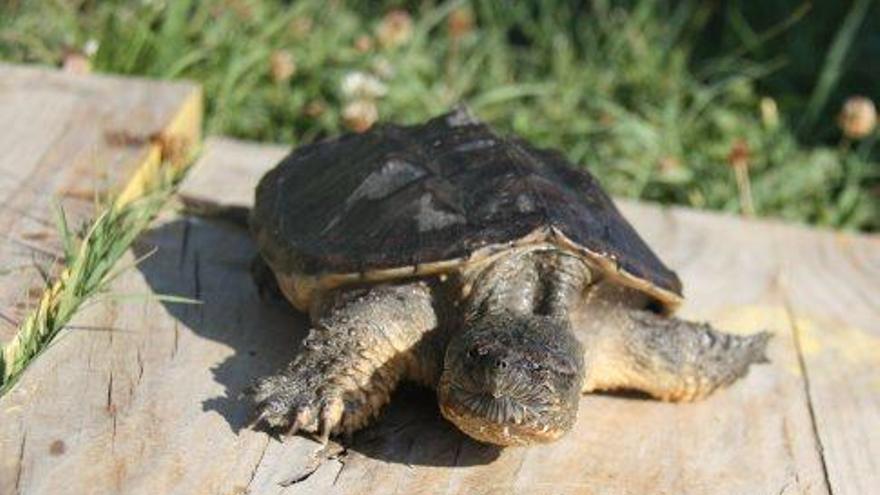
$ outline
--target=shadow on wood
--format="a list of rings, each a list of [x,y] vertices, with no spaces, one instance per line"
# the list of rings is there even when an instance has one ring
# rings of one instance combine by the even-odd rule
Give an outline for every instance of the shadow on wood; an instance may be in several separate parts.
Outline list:
[[[690,493],[694,494],[791,493],[829,494],[870,493],[878,484],[878,379],[880,344],[876,299],[880,250],[877,238],[808,230],[798,227],[621,201],[621,209],[658,254],[679,272],[687,291],[684,317],[711,321],[724,331],[772,330],[776,335],[769,347],[770,364],[755,367],[744,379],[698,403],[678,404],[594,394],[583,396],[573,432],[554,443],[519,449],[484,450],[439,418],[432,392],[408,388],[397,395],[376,425],[356,435],[346,451],[314,467],[316,443],[299,436],[279,442],[262,433],[241,426],[251,411],[236,395],[256,376],[269,373],[289,360],[308,323],[285,306],[261,303],[248,274],[254,246],[243,229],[191,216],[164,218],[136,250],[140,254],[159,248],[138,270],[125,271],[112,285],[113,294],[179,294],[205,300],[201,306],[160,304],[150,298],[105,298],[88,307],[0,403],[0,493],[56,494],[179,493],[269,494],[510,493]],[[183,186],[182,194],[211,203],[247,207],[258,178],[288,152],[287,148],[213,138]],[[313,470],[308,478],[300,477],[309,461]],[[113,328],[119,331],[79,331],[83,328]]]
[[[248,270],[256,249],[245,229],[227,222],[185,216],[164,224],[148,232],[134,249],[137,257],[147,257],[138,267],[153,293],[186,297],[198,300],[200,304],[163,303],[167,311],[185,327],[205,338],[221,342],[235,351],[211,370],[215,381],[224,387],[224,394],[202,401],[204,412],[215,412],[225,419],[233,433],[238,434],[252,418],[252,405],[239,395],[256,379],[280,369],[292,359],[308,329],[308,318],[283,301],[266,301],[261,298]],[[346,449],[383,461],[403,464],[450,467],[486,464],[499,457],[499,449],[474,442],[441,417],[433,391],[414,386],[404,386],[375,423],[342,443]]]

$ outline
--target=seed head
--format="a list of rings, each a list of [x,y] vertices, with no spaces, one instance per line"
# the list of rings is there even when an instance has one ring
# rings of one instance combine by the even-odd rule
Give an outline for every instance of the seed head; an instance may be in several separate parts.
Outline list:
[[[451,12],[447,20],[447,27],[450,37],[454,39],[460,38],[466,35],[472,31],[475,23],[473,13],[468,7],[458,7]]]
[[[365,34],[357,37],[354,43],[354,47],[358,52],[363,53],[369,52],[373,47],[373,40],[371,36]]]
[[[662,175],[673,175],[679,173],[683,168],[680,160],[674,156],[669,155],[665,155],[658,160],[658,169]]]
[[[65,53],[62,60],[62,70],[67,73],[83,75],[88,74],[92,72],[92,67],[90,59],[85,54],[75,51],[70,51]]]
[[[296,72],[296,64],[293,56],[288,50],[275,50],[270,57],[270,69],[272,80],[276,83],[282,83],[288,81]]]
[[[735,168],[748,168],[750,156],[750,150],[748,144],[744,139],[740,138],[735,141],[732,145],[727,159],[729,165]]]
[[[874,131],[877,121],[877,111],[875,105],[869,98],[861,96],[852,96],[846,100],[838,117],[838,123],[843,133],[847,138],[856,140],[861,139],[869,135]]]
[[[376,37],[382,47],[387,48],[393,48],[405,44],[411,39],[413,32],[413,25],[411,16],[404,10],[391,10],[386,14],[376,30]]]
[[[314,100],[307,103],[302,109],[303,114],[308,117],[312,118],[316,118],[321,116],[326,110],[326,105],[322,101],[318,100]]]
[[[378,119],[378,109],[373,101],[364,99],[360,99],[351,102],[346,105],[343,110],[343,121],[348,128],[356,132],[363,132],[369,129]]]
[[[295,37],[302,39],[308,36],[312,31],[314,23],[311,17],[305,16],[297,17],[292,20],[289,25],[289,29]]]

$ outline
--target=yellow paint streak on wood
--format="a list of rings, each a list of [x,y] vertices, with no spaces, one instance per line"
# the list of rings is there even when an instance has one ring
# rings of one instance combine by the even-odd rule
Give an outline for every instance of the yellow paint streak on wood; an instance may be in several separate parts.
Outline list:
[[[784,307],[769,305],[749,305],[728,307],[707,315],[713,324],[719,327],[723,331],[740,335],[745,335],[764,330],[776,334],[780,333],[780,329],[789,325],[787,313]]]
[[[806,314],[799,312],[790,315],[784,306],[768,305],[750,305],[725,308],[705,316],[717,327],[727,332],[738,334],[749,334],[764,330],[779,335],[782,327],[789,326],[799,334],[800,352],[806,357],[817,355],[821,353],[834,353],[835,357],[851,365],[874,365],[880,367],[880,337],[875,336],[867,331],[830,318]],[[797,363],[787,363],[785,369],[799,376],[801,372]]]
[[[803,353],[808,356],[822,352],[833,352],[837,358],[856,365],[872,364],[880,366],[880,338],[862,329],[832,319],[813,316],[806,317],[801,315],[796,318],[794,323],[801,333]]]
[[[113,206],[117,208],[127,205],[147,194],[166,177],[165,173],[173,173],[182,171],[191,158],[191,150],[195,149],[201,137],[201,131],[203,107],[201,90],[192,92],[165,128],[155,136],[152,136],[143,160],[135,169],[133,176],[125,185],[114,201]],[[14,337],[1,349],[5,366],[3,370],[3,381],[22,370],[20,359],[24,343],[32,340],[35,332],[41,331],[39,324],[59,303],[59,297],[70,276],[69,268],[64,268],[54,283],[43,292],[35,310],[28,315]],[[172,170],[165,170],[165,166],[171,166]],[[106,214],[106,210],[96,217]]]
[[[152,137],[148,151],[142,164],[138,166],[133,176],[118,195],[115,202],[117,207],[126,205],[150,192],[165,175],[166,171],[162,168],[169,165],[171,173],[181,172],[189,162],[190,155],[200,141],[203,110],[203,100],[201,90],[191,94],[165,129],[156,136]]]

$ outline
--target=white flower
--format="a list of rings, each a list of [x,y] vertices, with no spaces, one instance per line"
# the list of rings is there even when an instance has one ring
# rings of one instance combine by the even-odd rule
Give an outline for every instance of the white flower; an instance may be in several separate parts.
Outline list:
[[[354,99],[363,98],[370,99],[382,97],[387,93],[387,87],[379,79],[372,75],[364,72],[355,71],[347,73],[341,82],[341,92],[346,99]]]
[[[92,38],[87,40],[83,46],[83,54],[89,57],[93,57],[97,52],[100,46],[98,41]]]

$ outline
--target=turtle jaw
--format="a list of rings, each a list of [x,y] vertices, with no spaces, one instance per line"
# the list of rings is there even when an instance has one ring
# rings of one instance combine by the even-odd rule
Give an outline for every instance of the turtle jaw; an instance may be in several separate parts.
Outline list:
[[[554,407],[548,404],[530,405],[508,396],[497,397],[487,393],[468,391],[443,378],[438,389],[439,404],[442,415],[470,437],[482,442],[502,446],[521,446],[555,441],[572,428],[576,415],[576,409],[566,408],[563,403]]]

